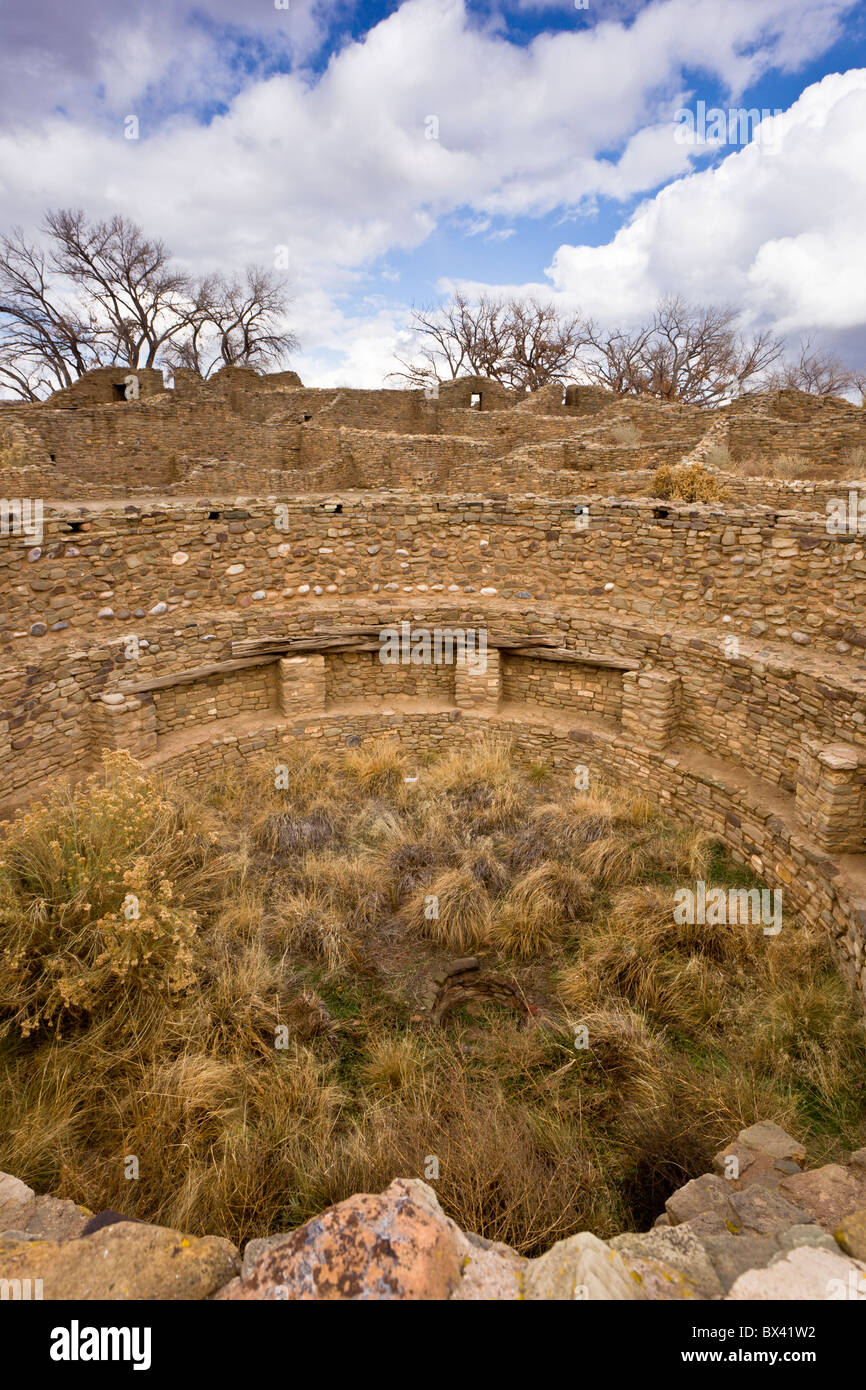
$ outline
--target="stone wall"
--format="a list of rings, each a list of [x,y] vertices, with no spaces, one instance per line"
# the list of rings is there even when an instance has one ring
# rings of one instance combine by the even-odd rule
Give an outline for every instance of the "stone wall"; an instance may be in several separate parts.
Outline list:
[[[209,676],[195,682],[159,689],[153,692],[158,736],[180,729],[205,725],[212,719],[226,719],[263,711],[274,711],[277,707],[277,667],[275,663],[254,669]]]
[[[501,699],[507,703],[538,705],[565,714],[588,713],[617,722],[621,716],[623,672],[595,666],[525,657],[506,652],[502,656]]]
[[[653,467],[736,435],[822,430],[834,449],[858,435],[866,415],[842,402],[818,406],[791,393],[741,402],[717,413],[590,394],[563,402],[557,387],[522,399],[467,379],[428,401],[422,392],[309,391],[285,374],[264,384],[254,373],[232,371],[204,383],[179,372],[174,390],[115,405],[93,403],[97,382],[64,405],[0,408],[0,426],[11,443],[0,495],[46,498],[42,536],[0,535],[0,752],[5,810],[68,773],[81,777],[108,746],[200,776],[218,761],[298,737],[338,741],[390,728],[423,750],[501,727],[527,756],[600,763],[716,833],[738,854],[787,885],[798,910],[815,913],[839,940],[847,969],[862,979],[863,807],[866,748],[866,534],[828,534],[829,484],[722,478],[729,495],[710,507],[649,499]],[[405,621],[421,626],[484,629],[488,639],[487,665],[382,665],[375,650],[337,650],[342,632],[374,632]],[[247,643],[271,638],[266,655],[250,656]]]
[[[372,700],[381,704],[393,700],[413,699],[454,705],[454,665],[444,663],[437,665],[417,665],[398,663],[383,663],[376,652],[327,653],[325,657],[325,707],[343,706],[359,702],[368,703]]]
[[[572,506],[549,500],[506,501],[344,495],[339,504],[296,500],[219,508],[195,505],[104,507],[96,512],[58,507],[45,514],[43,545],[27,547],[22,537],[0,537],[0,586],[6,597],[0,640],[18,642],[72,626],[110,632],[167,607],[189,619],[214,608],[245,609],[257,603],[304,609],[328,594],[355,599],[377,595],[396,606],[409,594],[471,594],[516,603],[554,601],[606,615],[625,614],[716,629],[719,635],[760,636],[827,652],[865,649],[866,546],[860,537],[827,535],[825,519],[802,514],[748,513],[711,507],[578,498]],[[574,513],[583,504],[589,518]]]

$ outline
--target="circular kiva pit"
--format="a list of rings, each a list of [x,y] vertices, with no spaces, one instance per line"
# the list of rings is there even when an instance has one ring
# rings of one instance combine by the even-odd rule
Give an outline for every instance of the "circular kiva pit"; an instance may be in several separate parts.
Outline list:
[[[640,788],[675,816],[707,829],[830,934],[847,976],[866,991],[866,547],[857,482],[841,482],[866,444],[866,413],[842,402],[820,402],[793,391],[754,396],[711,411],[623,399],[589,388],[548,388],[524,397],[474,377],[443,385],[433,400],[420,391],[311,391],[293,375],[227,371],[210,382],[179,372],[172,391],[149,373],[136,401],[119,401],[111,368],[41,404],[3,407],[2,426],[11,442],[3,496],[19,500],[0,539],[0,752],[5,810],[97,765],[103,750],[117,748],[194,781],[219,764],[292,743],[331,747],[389,732],[419,754],[499,731],[528,759],[549,759],[570,779],[579,767]],[[476,636],[473,660],[436,660],[436,633],[456,630]],[[667,475],[661,496],[656,470],[698,469],[700,502],[685,501]],[[800,459],[799,476],[772,476],[780,456]],[[430,633],[432,660],[412,655],[419,629]],[[397,634],[397,660],[382,662],[383,630]]]
[[[820,987],[818,1018],[853,1017],[866,996],[866,542],[853,457],[866,446],[866,411],[782,391],[710,411],[633,401],[578,387],[517,395],[475,378],[442,385],[435,399],[419,391],[309,391],[291,374],[220,373],[212,382],[178,371],[173,392],[149,374],[136,401],[119,401],[111,368],[42,404],[0,407],[1,496],[17,500],[0,531],[0,756],[3,814],[99,768],[104,752],[128,753],[145,769],[196,793],[265,768],[270,796],[281,768],[321,752],[352,756],[391,738],[406,764],[394,791],[407,817],[438,762],[505,743],[525,780],[560,808],[600,784],[641,796],[668,821],[698,829],[725,848],[748,881],[782,894],[785,912],[833,948],[835,969],[777,999],[769,1067],[795,1065],[802,991]],[[440,939],[418,922],[394,926],[406,904],[389,901],[357,926],[369,972],[284,955],[291,894],[273,906],[267,881],[251,907],[239,892],[211,937],[179,919],[202,970],[173,1003],[157,1071],[112,1052],[122,1015],[101,980],[79,980],[97,1020],[92,1077],[84,1147],[61,1160],[89,1202],[153,1219],[166,1194],[203,1193],[201,1210],[181,1209],[178,1228],[238,1233],[253,1212],[257,1234],[286,1222],[286,1193],[309,1192],[290,1218],[295,1225],[330,1202],[336,1154],[363,1140],[355,1191],[383,1172],[381,1118],[411,1101],[385,1168],[422,1176],[427,1157],[440,1157],[453,1202],[492,1172],[489,1233],[537,1252],[539,1192],[550,1190],[543,1242],[574,1233],[574,1193],[595,1192],[603,1176],[582,1149],[572,1092],[611,1099],[612,1126],[631,1117],[618,1170],[651,1173],[640,1215],[649,1226],[685,1172],[701,1173],[734,1126],[702,1158],[665,1147],[687,1113],[701,1130],[710,1058],[700,1018],[694,1028],[697,1082],[675,1096],[666,1133],[650,1132],[642,1078],[647,1030],[616,1006],[617,968],[633,982],[643,956],[621,925],[595,944],[597,970],[614,978],[582,1052],[566,1029],[553,1047],[547,1002],[566,998],[550,959],[528,949],[519,959],[498,948],[510,882],[494,900],[489,934]],[[683,951],[662,983],[724,1018],[728,992],[714,1012],[715,965],[699,932],[695,966]],[[275,842],[275,855],[325,859],[329,820],[306,806]],[[152,1092],[157,1100],[134,1136],[160,1176],[152,1206],[113,1158],[129,1152],[136,1101]],[[41,1086],[53,1039],[22,1039],[19,1101]],[[225,1151],[241,1156],[227,1180],[214,1163],[213,1116],[244,1116]],[[599,918],[567,920],[568,967],[582,971]],[[521,823],[496,854],[520,878],[534,871]],[[462,1011],[479,1007],[485,1024],[462,1053]],[[344,917],[326,902],[318,919],[339,943]],[[351,1122],[333,1143],[344,1086],[351,1089]],[[800,477],[771,476],[781,455],[801,460]],[[758,960],[788,942],[756,930]],[[372,804],[365,831],[388,834],[388,817]],[[651,1027],[651,1061],[677,1030]],[[581,994],[572,976],[575,1023],[594,1010]],[[517,1072],[527,1115],[511,1126]],[[758,1047],[762,1034],[754,1013],[739,1034]],[[252,820],[266,795],[257,783],[247,811]],[[366,865],[372,893],[381,888],[378,864]],[[502,1209],[515,1209],[513,1227],[496,1226]],[[199,1148],[178,1156],[178,1132]],[[735,974],[750,983],[735,941]],[[523,930],[522,901],[506,920]],[[483,792],[468,810],[483,824]],[[674,886],[697,877],[677,864]],[[277,1050],[280,1027],[298,1047]],[[420,1012],[417,984],[433,989]],[[59,956],[47,942],[48,978]]]

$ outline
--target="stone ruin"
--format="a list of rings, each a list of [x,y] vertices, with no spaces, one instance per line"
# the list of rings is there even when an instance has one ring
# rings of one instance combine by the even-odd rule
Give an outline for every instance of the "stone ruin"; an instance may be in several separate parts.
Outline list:
[[[785,897],[790,909],[826,930],[852,989],[866,996],[866,503],[842,466],[866,447],[866,410],[789,391],[750,396],[713,411],[619,398],[590,387],[553,387],[522,396],[478,377],[443,384],[438,392],[305,388],[295,374],[226,370],[208,382],[179,370],[169,390],[158,371],[97,371],[41,404],[0,404],[0,592],[0,759],[4,813],[40,793],[59,774],[86,775],[105,749],[127,749],[148,768],[165,768],[191,783],[216,766],[300,743],[336,747],[388,733],[419,753],[502,733],[527,757],[643,789],[672,816],[704,828]],[[652,496],[652,475],[659,465],[706,459],[719,443],[736,459],[794,452],[811,463],[809,482],[728,475],[724,502],[685,504]],[[485,630],[485,665],[381,664],[377,633],[404,622],[414,629]],[[843,498],[851,525],[829,528],[828,508]]]

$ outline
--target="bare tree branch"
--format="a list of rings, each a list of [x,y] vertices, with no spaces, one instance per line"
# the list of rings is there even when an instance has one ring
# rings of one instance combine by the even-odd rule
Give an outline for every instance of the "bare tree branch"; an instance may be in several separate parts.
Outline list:
[[[620,393],[706,406],[716,405],[743,392],[779,358],[784,344],[764,331],[747,340],[736,329],[737,312],[733,308],[696,306],[673,296],[659,302],[650,322],[628,333],[617,331],[601,334],[593,330],[589,337],[596,354],[584,364],[591,381]]]

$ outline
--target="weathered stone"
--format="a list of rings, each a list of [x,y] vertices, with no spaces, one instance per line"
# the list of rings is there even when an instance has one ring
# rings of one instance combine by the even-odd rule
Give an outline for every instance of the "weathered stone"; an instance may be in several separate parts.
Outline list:
[[[29,1202],[0,1209],[0,1231],[7,1226],[36,1235],[46,1240],[61,1241],[79,1238],[92,1214],[88,1209],[65,1199],[59,1199],[44,1195],[32,1197]]]
[[[730,1204],[735,1211],[734,1223],[737,1233],[743,1232],[761,1235],[775,1233],[792,1225],[808,1224],[812,1218],[808,1212],[796,1206],[779,1193],[757,1185],[752,1185],[741,1191],[735,1191],[730,1194]]]
[[[776,1257],[767,1267],[743,1273],[735,1282],[728,1293],[728,1299],[766,1301],[782,1300],[815,1301],[837,1300],[853,1296],[847,1290],[863,1288],[862,1297],[866,1297],[866,1265],[859,1264],[840,1254],[821,1249],[799,1247]]]
[[[624,1234],[609,1240],[610,1246],[622,1255],[627,1264],[633,1265],[636,1258],[679,1270],[697,1297],[707,1298],[719,1296],[722,1291],[720,1283],[706,1252],[704,1240],[698,1237],[689,1224],[683,1224],[673,1227],[656,1227],[644,1234]]]
[[[450,1296],[452,1301],[514,1301],[523,1298],[524,1278],[527,1261],[513,1255],[504,1255],[492,1249],[476,1249],[464,1255],[460,1282]]]
[[[447,1299],[458,1286],[462,1272],[464,1245],[460,1231],[441,1211],[433,1191],[419,1180],[395,1180],[381,1196],[359,1194],[337,1205],[260,1253],[246,1276],[221,1296],[233,1300],[268,1299],[397,1299],[426,1300]]]
[[[834,1232],[835,1239],[839,1246],[849,1255],[861,1261],[866,1261],[866,1210],[862,1209],[844,1217]]]
[[[735,1219],[735,1214],[729,1200],[730,1192],[724,1180],[714,1175],[707,1174],[692,1180],[674,1193],[666,1202],[665,1208],[673,1226],[677,1226],[705,1212],[713,1212],[727,1221]]]
[[[590,1233],[583,1233],[558,1242],[543,1255],[529,1262],[524,1273],[524,1297],[529,1300],[638,1300],[644,1297],[638,1280],[631,1275],[620,1255]]]
[[[20,1206],[35,1198],[35,1191],[17,1178],[10,1174],[0,1172],[0,1219],[4,1214],[4,1208],[14,1206]]]
[[[704,1237],[705,1249],[714,1271],[724,1291],[728,1292],[740,1275],[751,1269],[761,1268],[769,1264],[779,1253],[778,1241],[772,1235],[735,1235],[726,1233]]]
[[[171,1230],[142,1223],[122,1222],[76,1240],[24,1242],[0,1239],[0,1278],[41,1278],[44,1300],[167,1300],[208,1298],[231,1279],[240,1265],[236,1249],[227,1241],[218,1237],[193,1238]]]
[[[866,1174],[855,1168],[847,1169],[837,1165],[827,1165],[821,1168],[785,1177],[780,1186],[781,1192],[792,1202],[807,1212],[826,1229],[832,1232],[844,1217],[866,1207]]]
[[[773,1122],[759,1122],[739,1132],[735,1143],[758,1153],[765,1153],[776,1159],[790,1159],[802,1164],[805,1160],[805,1151],[802,1144]]]

